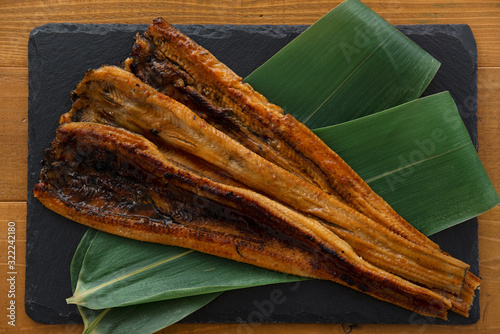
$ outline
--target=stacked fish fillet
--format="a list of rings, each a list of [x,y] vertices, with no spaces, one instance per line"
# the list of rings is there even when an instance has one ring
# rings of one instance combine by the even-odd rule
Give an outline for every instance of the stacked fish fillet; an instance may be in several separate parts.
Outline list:
[[[88,72],[74,91],[72,110],[61,117],[56,137],[46,154],[40,179],[34,190],[35,196],[48,208],[75,221],[103,231],[135,239],[184,247],[286,273],[334,281],[375,297],[424,315],[446,319],[448,310],[467,316],[480,279],[468,271],[469,266],[446,253],[402,218],[359,177],[342,159],[301,123],[257,92],[211,54],[160,18],[154,21],[143,36],[138,35],[130,57],[125,60],[122,67],[106,66]]]

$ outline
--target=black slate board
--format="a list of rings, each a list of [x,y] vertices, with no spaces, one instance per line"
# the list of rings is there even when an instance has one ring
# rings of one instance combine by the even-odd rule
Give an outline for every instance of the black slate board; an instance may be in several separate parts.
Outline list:
[[[71,108],[69,93],[83,77],[86,70],[105,64],[116,64],[128,55],[136,32],[143,32],[147,25],[100,25],[50,24],[33,29],[29,42],[29,136],[26,291],[26,312],[35,321],[49,324],[81,322],[77,307],[66,304],[65,299],[71,295],[69,269],[71,258],[86,228],[46,209],[32,196],[32,188],[37,181],[44,149],[49,147],[55,133],[59,116]],[[430,324],[472,324],[479,320],[479,303],[477,295],[469,319],[450,313],[449,322],[424,317],[333,283],[316,280],[290,284],[282,284],[227,292],[204,308],[185,319],[184,322],[229,323],[240,323],[244,332],[256,326],[244,323],[379,323]],[[400,30],[442,62],[440,70],[424,95],[449,90],[456,102],[472,138],[477,148],[477,57],[475,41],[469,27],[465,25],[433,25],[429,26],[398,26]],[[177,27],[205,47],[242,77],[247,75],[304,30],[307,26],[241,26],[187,25]],[[444,250],[470,264],[472,272],[478,274],[478,251],[477,218],[432,236]],[[279,299],[275,299],[276,290],[281,291]]]

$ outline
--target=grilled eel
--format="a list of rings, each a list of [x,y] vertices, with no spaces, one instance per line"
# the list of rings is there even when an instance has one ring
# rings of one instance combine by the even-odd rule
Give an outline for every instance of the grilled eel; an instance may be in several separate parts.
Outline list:
[[[153,143],[141,136],[120,128],[95,123],[75,122],[60,125],[50,149],[46,150],[40,181],[34,188],[34,194],[46,207],[75,221],[103,231],[134,239],[184,247],[286,273],[333,281],[421,314],[445,319],[452,303],[441,295],[377,268],[359,257],[347,243],[321,224],[295,211],[253,191],[216,182],[171,164]]]
[[[114,66],[105,66],[99,69],[89,71],[74,91],[75,100],[71,111],[61,117],[61,122],[87,120],[119,126],[142,135],[161,146],[172,147],[204,160],[222,170],[235,180],[323,223],[348,242],[360,256],[367,259],[376,266],[427,287],[440,289],[456,294],[461,291],[463,281],[468,265],[454,258],[416,244],[387,229],[316,187],[254,153],[212,126],[185,106],[145,84],[132,74]]]
[[[144,36],[137,35],[131,55],[124,63],[126,69],[138,76],[141,80],[189,107],[208,122],[261,156],[330,194],[335,196],[355,209],[398,234],[413,242],[441,252],[438,245],[414,228],[394,210],[379,196],[334,152],[330,149],[306,127],[290,115],[285,115],[282,109],[268,101],[249,86],[244,84],[238,76],[207,51],[167,23],[160,17],[150,25]],[[467,317],[475,291],[482,280],[468,271],[463,284],[468,287],[455,297],[454,310]]]

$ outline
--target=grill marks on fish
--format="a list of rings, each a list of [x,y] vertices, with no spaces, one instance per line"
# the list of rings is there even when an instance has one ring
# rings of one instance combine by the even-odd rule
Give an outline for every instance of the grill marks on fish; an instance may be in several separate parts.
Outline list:
[[[169,163],[155,145],[139,135],[111,126],[82,122],[64,124],[59,128],[51,148],[47,152],[39,184],[35,185],[34,194],[46,206],[56,212],[83,224],[108,232],[141,240],[180,246],[288,273],[334,281],[425,315],[444,318],[451,305],[447,299],[429,290],[413,284],[371,265],[355,254],[351,247],[329,230],[312,220],[263,196],[246,189],[226,185],[192,174]]]

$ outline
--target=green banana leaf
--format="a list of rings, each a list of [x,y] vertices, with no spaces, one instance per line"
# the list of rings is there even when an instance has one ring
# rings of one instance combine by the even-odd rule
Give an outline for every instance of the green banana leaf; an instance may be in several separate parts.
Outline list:
[[[186,297],[262,285],[303,280],[305,278],[285,274],[187,249],[131,240],[105,233],[95,233],[85,239],[93,238],[90,242],[84,240],[82,247],[77,250],[75,266],[81,268],[74,268],[76,284],[71,298],[67,302],[93,309],[104,309],[119,306],[125,306]]]
[[[79,305],[78,308],[84,322],[84,334],[91,334],[104,333],[108,334],[131,333],[152,333],[177,322],[215,299],[221,293],[209,293],[195,296],[163,301],[153,302],[141,305],[136,305],[95,310],[84,307]],[[82,267],[85,259],[92,256],[92,244],[100,237],[106,238],[106,234],[89,229],[82,239],[76,251],[71,264],[71,283],[73,291],[76,290],[82,270],[89,267]],[[119,252],[114,255],[120,256]]]
[[[329,127],[313,130],[323,141],[336,152],[368,183],[372,189],[388,202],[396,211],[424,234],[430,235],[474,217],[498,205],[499,197],[479,158],[452,98],[448,91],[423,98],[365,117]]]
[[[280,106],[287,112],[312,129],[340,123],[390,108],[417,98],[421,95],[438,70],[440,63],[368,7],[358,0],[347,0],[328,13],[248,76],[245,80],[272,102]]]

